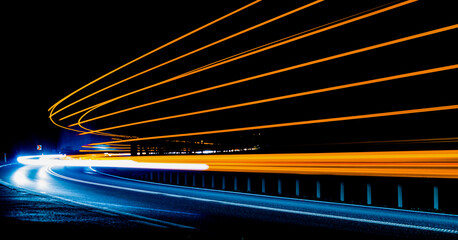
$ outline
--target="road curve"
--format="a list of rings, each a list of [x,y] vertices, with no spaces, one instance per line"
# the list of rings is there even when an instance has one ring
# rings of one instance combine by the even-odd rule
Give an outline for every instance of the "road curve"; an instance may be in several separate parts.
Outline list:
[[[161,184],[126,179],[108,175],[86,167],[65,167],[27,166],[16,164],[0,167],[0,180],[16,186],[76,203],[138,218],[159,226],[175,228],[183,228],[220,234],[224,237],[232,237],[237,238],[245,236],[253,238],[279,233],[292,236],[312,234],[327,236],[338,233],[342,235],[368,237],[422,237],[458,238],[458,216],[443,214],[429,213],[345,204],[257,195]]]

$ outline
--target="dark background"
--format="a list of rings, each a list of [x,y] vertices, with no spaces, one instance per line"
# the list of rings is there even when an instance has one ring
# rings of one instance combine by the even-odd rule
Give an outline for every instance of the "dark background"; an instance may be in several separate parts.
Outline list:
[[[164,1],[160,3],[117,3],[105,5],[77,2],[55,4],[15,4],[8,7],[3,23],[4,59],[1,97],[2,109],[2,151],[14,154],[33,151],[37,143],[59,152],[59,139],[68,139],[68,133],[64,134],[49,121],[47,109],[64,96],[114,68],[250,2],[246,1]],[[438,67],[457,63],[456,30],[443,33],[287,72],[199,95],[149,107],[90,123],[88,127],[97,128],[249,101]],[[184,118],[117,130],[112,133],[132,135],[141,137],[325,118],[457,104],[454,83],[457,70],[404,79],[239,109]],[[420,1],[400,8],[301,40],[164,85],[95,110],[88,117],[246,77],[423,32],[457,23],[450,3],[439,1]],[[186,139],[245,145],[260,145],[265,152],[291,152],[432,149],[456,149],[456,143],[374,144],[347,144],[352,142],[457,137],[456,111],[450,111],[312,125],[259,131],[198,137]],[[391,1],[326,1],[319,4],[129,81],[72,107],[66,113],[86,107],[118,95],[174,76],[220,59],[275,40],[384,4]],[[160,51],[88,88],[76,96],[72,100],[138,72],[303,5],[312,1],[264,1]],[[62,122],[68,124],[74,123],[77,117]]]

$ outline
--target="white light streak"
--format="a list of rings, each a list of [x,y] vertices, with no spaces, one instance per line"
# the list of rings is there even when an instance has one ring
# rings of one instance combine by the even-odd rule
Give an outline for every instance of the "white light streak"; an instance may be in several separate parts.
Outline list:
[[[89,167],[105,167],[128,168],[153,169],[189,170],[206,170],[210,167],[206,164],[190,163],[156,163],[138,162],[131,160],[98,160],[94,159],[86,160],[81,160],[69,158],[64,155],[42,155],[26,156],[18,157],[17,161],[22,164],[27,165],[50,166],[66,166]]]

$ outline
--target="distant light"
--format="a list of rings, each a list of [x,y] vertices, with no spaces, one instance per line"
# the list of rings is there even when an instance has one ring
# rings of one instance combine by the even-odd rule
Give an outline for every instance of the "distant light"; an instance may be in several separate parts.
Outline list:
[[[217,152],[213,150],[205,150],[204,149],[203,154],[211,154]]]

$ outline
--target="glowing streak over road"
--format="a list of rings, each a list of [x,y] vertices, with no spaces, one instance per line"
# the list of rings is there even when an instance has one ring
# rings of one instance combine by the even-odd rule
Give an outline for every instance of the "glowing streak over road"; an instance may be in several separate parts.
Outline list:
[[[133,75],[127,78],[117,82],[111,85],[93,93],[74,102],[64,107],[57,111],[52,115],[54,115],[68,107],[89,97],[106,90],[119,84],[144,74],[158,68],[193,54],[233,38],[255,29],[282,18],[309,7],[321,2],[325,0],[317,0],[317,1],[310,3],[298,8],[278,16],[246,29],[219,40],[211,43],[192,51],[182,55],[173,59],[160,64],[139,73]],[[116,100],[120,98],[128,96],[132,94],[152,88],[153,87],[149,86],[144,88],[139,89],[128,94],[125,94],[115,99]],[[62,120],[67,118],[73,115],[69,115],[59,119]],[[111,99],[106,102],[105,104],[115,100]],[[156,84],[153,86],[157,86],[160,84]],[[94,106],[100,106],[98,104]]]
[[[58,120],[62,120],[75,115],[87,111],[83,116],[81,116],[77,123],[71,125],[69,126],[74,126],[78,125],[83,128],[80,124],[90,121],[128,111],[152,105],[159,102],[155,101],[107,114],[87,120],[81,121],[84,116],[90,112],[102,106],[127,96],[176,80],[206,70],[249,56],[301,39],[335,28],[384,12],[397,8],[416,1],[418,0],[410,0],[401,3],[359,16],[357,16],[369,11],[378,9],[382,6],[356,14],[321,26],[287,37],[241,53],[232,56],[193,70],[166,80],[126,94],[117,97],[78,111],[61,118]],[[337,22],[336,24],[330,25],[330,24]],[[357,17],[350,18],[354,16]],[[347,20],[348,18],[352,19]]]
[[[448,66],[431,69],[409,73],[392,76],[354,83],[331,87],[315,90],[292,94],[276,97],[254,101],[244,103],[221,107],[187,113],[164,117],[147,120],[126,124],[119,125],[105,128],[94,131],[86,132],[79,134],[81,135],[90,134],[101,131],[105,131],[127,127],[132,126],[149,123],[171,119],[201,114],[231,109],[265,103],[281,100],[326,92],[360,86],[377,83],[404,78],[426,74],[438,72],[447,70],[458,69],[458,64]]]
[[[454,110],[458,109],[458,105],[446,105],[448,106],[443,106],[424,108],[405,110],[368,114],[340,117],[312,120],[284,123],[273,124],[256,126],[236,128],[228,129],[205,131],[199,132],[165,135],[149,137],[145,137],[134,139],[129,139],[123,140],[94,143],[88,145],[95,145],[116,143],[149,140],[182,137],[204,135],[223,133],[236,132],[254,130],[276,128],[282,127],[297,126],[313,124],[353,120],[373,118],[391,116],[404,115],[418,113],[425,113],[430,112],[450,110]]]
[[[91,159],[85,160],[77,159],[73,159],[64,155],[39,155],[35,156],[28,156],[18,157],[17,160],[19,163],[27,165],[32,165],[59,166],[65,166],[88,167],[105,167],[128,168],[153,169],[181,170],[207,170],[208,168],[207,164],[187,163],[170,163],[148,162],[138,162],[131,160],[105,160]]]
[[[187,37],[218,22],[235,14],[255,4],[260,2],[262,0],[257,0],[253,2],[244,6],[217,19],[198,28],[179,37],[145,54],[107,73],[94,80],[73,92],[60,100],[48,109],[48,111],[54,110],[59,104],[73,95],[87,87],[100,80],[125,67],[142,59],[166,47]],[[80,101],[84,99],[84,98],[65,106],[59,110],[49,115],[52,116],[59,112]]]
[[[441,28],[426,32],[406,37],[367,47],[331,56],[316,60],[277,70],[234,81],[202,89],[171,97],[155,101],[145,104],[134,107],[129,108],[111,113],[96,118],[90,119],[93,120],[98,119],[120,113],[136,109],[143,107],[165,102],[209,91],[229,86],[234,85],[272,75],[316,64],[360,53],[396,44],[423,37],[428,36],[458,28],[458,23],[447,27]],[[81,120],[82,118],[78,119]]]
[[[110,157],[99,154],[78,155],[70,156],[39,156],[30,156],[17,158],[19,162],[24,164],[43,165],[76,166],[124,167],[163,169],[180,169],[191,170],[226,171],[272,173],[312,174],[366,176],[409,177],[434,178],[458,178],[458,150],[435,150],[433,151],[397,151],[375,152],[351,152],[329,153],[305,153],[283,154],[238,154],[216,155],[175,155],[141,156],[118,156]]]
[[[458,28],[458,24],[449,26],[406,37],[367,47],[339,54],[308,62],[285,68],[254,76],[219,85],[187,93],[164,99],[158,100],[148,104],[150,105],[164,102],[188,96],[229,86],[241,83],[276,74],[308,66],[315,64],[320,63],[355,54],[396,44],[423,37],[428,36]],[[142,139],[148,139],[146,138],[139,138]],[[186,135],[189,136],[194,136],[192,135]]]
[[[194,115],[253,105],[336,90],[359,86],[435,72],[456,69],[458,64],[420,71],[336,86],[298,93],[264,99],[232,105],[152,119],[94,130],[84,127],[80,124],[128,111],[221,88],[300,68],[383,47],[451,30],[458,28],[457,24],[410,36],[335,55],[272,71],[211,87],[206,88],[128,108],[86,120],[81,120],[90,112],[116,100],[151,88],[169,82],[264,51],[353,22],[412,3],[418,0],[396,1],[302,32],[234,55],[214,62],[165,80],[110,99],[66,116],[59,120],[64,119],[86,111],[72,127],[78,125],[89,132],[82,131],[61,126],[52,119],[54,115],[75,104],[121,83],[145,73],[234,37],[323,1],[318,0],[246,29],[187,53],[110,85],[75,101],[58,110],[58,105],[79,91],[126,66],[135,62],[152,53],[185,37],[185,35],[131,61],[76,90],[56,103],[49,109],[50,113],[49,117],[54,124],[65,129],[79,132],[83,134],[96,134],[109,136],[130,137],[101,132],[141,124]],[[420,113],[458,109],[458,105],[432,107],[348,116],[309,120],[294,122],[284,122],[272,124],[196,132],[182,133],[122,140],[116,139],[112,141],[91,144],[86,148],[93,148],[97,150],[81,150],[84,151],[106,151],[102,148],[118,151],[128,151],[127,147],[118,148],[104,147],[94,147],[94,145],[137,141],[213,134],[274,128],[341,121]],[[228,171],[269,172],[311,174],[318,169],[325,169],[326,166],[317,167],[313,170],[300,168],[294,169],[286,161],[275,165],[257,165],[246,162],[235,165],[229,162],[215,163],[213,167],[214,171]],[[336,165],[333,171],[339,172],[339,168],[352,168],[353,174],[357,175],[361,171],[366,173],[372,171],[367,165],[374,165],[364,163],[365,168],[359,166],[354,170],[352,164],[342,163],[341,167]],[[189,35],[260,1],[258,0],[188,34]],[[397,165],[381,164],[386,168],[399,173],[405,171],[397,169]],[[416,168],[426,168],[433,163],[422,163]],[[454,162],[449,164],[453,173],[456,164]],[[302,163],[303,167],[308,167],[311,163]],[[453,176],[450,172],[443,175]],[[31,159],[20,159],[25,162]]]

